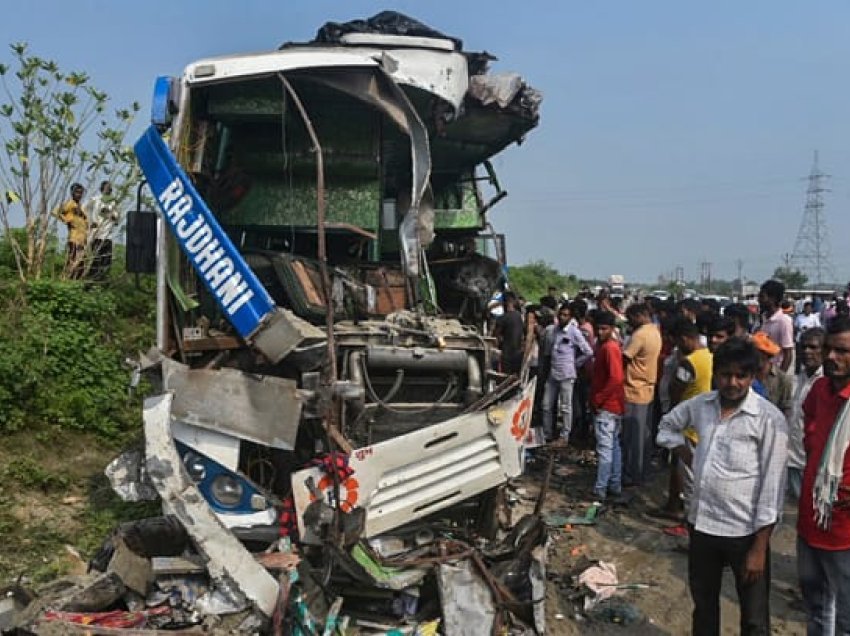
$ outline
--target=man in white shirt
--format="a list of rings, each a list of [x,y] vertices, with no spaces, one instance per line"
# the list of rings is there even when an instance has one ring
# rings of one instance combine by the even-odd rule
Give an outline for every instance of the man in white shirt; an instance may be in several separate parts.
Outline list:
[[[802,312],[795,317],[794,324],[795,330],[797,333],[797,340],[799,341],[803,333],[807,330],[812,328],[821,327],[821,324],[819,316],[813,312],[813,307],[810,301],[804,302]]]
[[[802,405],[812,386],[818,378],[822,377],[823,348],[825,337],[825,331],[819,327],[812,327],[801,334],[799,345],[801,364],[800,372],[795,376],[791,410],[788,420],[789,433],[787,482],[788,490],[796,501],[800,498],[802,475],[806,462],[806,456],[803,443],[804,421]]]
[[[99,194],[91,198],[86,205],[86,210],[90,223],[90,243],[91,265],[89,273],[89,277],[95,280],[105,280],[112,263],[113,247],[112,237],[119,215],[111,196],[112,190],[110,182],[104,180],[100,185]]]
[[[694,489],[688,512],[690,535],[689,560],[689,584],[694,605],[692,633],[697,636],[715,636],[720,634],[720,595],[723,569],[728,565],[732,569],[741,608],[740,634],[770,634],[769,590],[770,586],[769,538],[782,510],[788,437],[786,420],[777,408],[750,389],[759,364],[758,352],[752,343],[734,338],[719,346],[713,357],[713,379],[717,390],[699,395],[678,405],[660,421],[657,442],[660,446],[673,449],[694,471]],[[700,441],[692,456],[682,433],[689,427],[695,429]]]

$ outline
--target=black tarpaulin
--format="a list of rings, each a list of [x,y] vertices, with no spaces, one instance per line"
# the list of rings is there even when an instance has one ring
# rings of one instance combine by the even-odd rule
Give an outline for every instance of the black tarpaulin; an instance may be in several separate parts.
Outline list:
[[[334,22],[327,22],[318,31],[313,42],[326,43],[338,43],[343,35],[350,33],[374,33],[390,35],[413,36],[447,39],[453,41],[457,50],[462,50],[462,40],[444,34],[415,19],[395,11],[383,11],[370,18],[354,20],[342,23]]]

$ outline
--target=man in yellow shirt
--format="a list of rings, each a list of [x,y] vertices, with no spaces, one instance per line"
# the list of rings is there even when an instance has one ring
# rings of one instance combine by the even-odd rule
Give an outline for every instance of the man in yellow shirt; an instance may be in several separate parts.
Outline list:
[[[81,184],[75,183],[70,187],[71,199],[61,206],[60,219],[67,225],[68,231],[65,269],[70,279],[79,279],[84,277],[85,271],[85,255],[88,230],[88,220],[81,203],[85,190]]]
[[[702,344],[697,326],[686,317],[679,317],[671,328],[678,348],[679,362],[670,387],[671,404],[674,406],[712,389],[712,353]],[[672,518],[679,517],[690,499],[693,487],[693,476],[688,462],[681,457],[673,456],[671,463],[667,506],[662,510]],[[687,427],[681,432],[686,443],[680,452],[686,454],[693,453],[699,440],[694,427]],[[682,523],[672,528],[665,529],[665,533],[677,536],[686,536],[687,532],[686,526]]]

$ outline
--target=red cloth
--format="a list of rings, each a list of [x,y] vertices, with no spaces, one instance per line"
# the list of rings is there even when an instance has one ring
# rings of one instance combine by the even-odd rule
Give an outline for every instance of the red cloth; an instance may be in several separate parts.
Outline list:
[[[612,338],[605,342],[598,344],[595,353],[591,384],[591,402],[596,410],[604,410],[621,416],[624,412],[624,375],[622,353],[619,344]]]
[[[839,392],[834,392],[831,381],[824,377],[815,382],[803,403],[804,423],[804,446],[806,453],[806,463],[803,474],[802,489],[799,505],[798,530],[799,536],[812,547],[825,550],[850,550],[850,510],[840,510],[833,507],[830,528],[825,531],[818,528],[814,515],[813,489],[821,458],[837,415],[844,402],[850,397],[850,384]],[[850,488],[850,452],[845,454],[841,487]],[[850,499],[847,494],[839,492],[837,502]]]

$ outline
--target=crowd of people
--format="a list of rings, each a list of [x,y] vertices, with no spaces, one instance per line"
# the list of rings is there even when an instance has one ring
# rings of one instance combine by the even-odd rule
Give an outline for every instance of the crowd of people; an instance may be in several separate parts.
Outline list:
[[[502,371],[515,374],[528,367],[537,378],[535,428],[546,444],[560,448],[588,439],[595,443],[598,470],[592,496],[597,501],[624,504],[630,500],[625,491],[660,487],[655,472],[665,472],[666,504],[652,513],[673,522],[664,532],[689,539],[688,580],[694,606],[693,634],[720,634],[720,591],[723,570],[731,568],[741,607],[741,634],[770,634],[770,538],[788,500],[798,505],[798,575],[810,635],[850,634],[850,454],[850,315],[846,295],[827,304],[814,299],[787,300],[783,283],[770,279],[759,288],[758,305],[732,304],[722,309],[713,299],[664,300],[653,297],[634,299],[626,307],[603,291],[597,295],[586,292],[571,301],[559,301],[554,288],[535,305],[527,305],[509,291],[504,296],[504,312],[495,322],[494,335],[502,349]]]
[[[67,228],[65,272],[70,279],[86,279],[100,281],[105,279],[111,267],[113,252],[113,234],[120,217],[112,198],[112,187],[110,182],[104,181],[100,183],[99,193],[83,203],[85,189],[80,183],[75,183],[70,186],[70,199],[61,206],[58,215]]]

